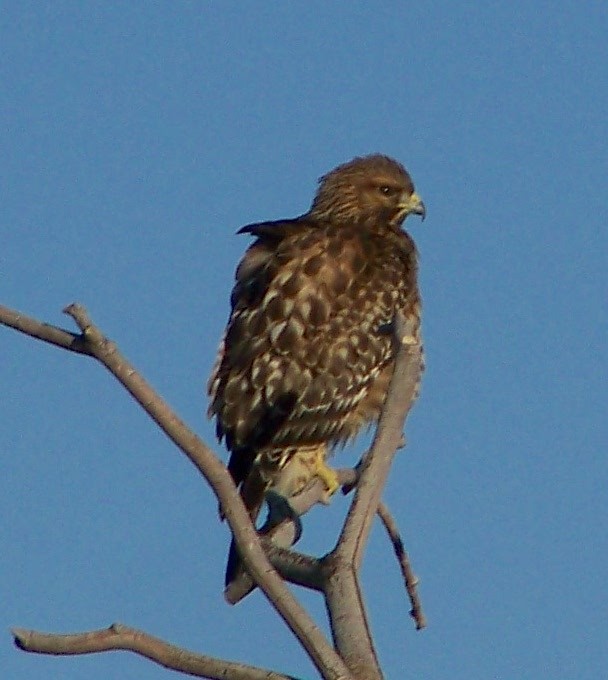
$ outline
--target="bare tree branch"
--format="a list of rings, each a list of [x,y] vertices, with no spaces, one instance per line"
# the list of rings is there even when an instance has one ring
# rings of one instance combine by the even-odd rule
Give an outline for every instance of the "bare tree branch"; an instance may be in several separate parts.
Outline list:
[[[419,581],[418,577],[414,573],[397,526],[395,521],[386,505],[381,501],[378,506],[377,512],[382,522],[393,545],[395,553],[399,563],[404,580],[405,587],[409,597],[411,605],[410,615],[414,619],[417,630],[422,630],[427,624],[425,615],[423,611],[417,588]]]
[[[382,674],[369,625],[357,571],[352,564],[336,554],[330,553],[324,560],[326,578],[324,591],[326,607],[335,647],[340,650],[341,656],[356,678],[367,680],[383,680]]]
[[[262,541],[269,559],[282,578],[289,582],[315,591],[322,592],[324,585],[324,575],[322,569],[322,561],[315,557],[295,551],[277,546],[270,542],[265,536]]]
[[[284,580],[296,585],[323,592],[325,588],[326,575],[322,560],[289,549],[293,544],[294,531],[292,521],[288,517],[280,524],[270,528],[264,525],[259,531],[265,551],[271,563]],[[412,568],[396,523],[386,503],[382,501],[378,504],[377,512],[392,544],[404,579],[404,584],[410,600],[411,608],[410,613],[418,630],[425,628],[427,624],[417,588],[419,581]],[[311,486],[302,493],[292,498],[291,505],[298,514],[303,515],[315,504],[322,501],[325,487],[321,480],[315,480]],[[226,589],[224,594],[228,604],[235,604],[245,597],[255,587],[249,575],[244,570]],[[356,468],[345,468],[336,470],[340,483],[347,492],[354,487],[359,476]]]
[[[225,515],[238,545],[243,563],[254,580],[303,646],[324,680],[347,680],[352,676],[340,657],[329,644],[322,632],[295,598],[268,561],[248,514],[225,466],[205,444],[181,420],[118,351],[116,344],[108,340],[91,321],[84,307],[72,303],[63,311],[74,319],[83,334],[67,340],[69,335],[62,329],[47,326],[5,307],[0,307],[0,322],[31,336],[73,351],[72,343],[78,336],[84,349],[81,353],[93,356],[109,370],[167,435],[187,456],[209,483],[225,510]]]
[[[393,543],[402,571],[417,627],[424,628],[425,622],[416,589],[417,583],[394,521],[380,499],[395,451],[401,445],[403,424],[415,397],[421,370],[421,346],[412,343],[412,325],[397,317],[392,327],[397,342],[395,368],[372,448],[354,469],[339,470],[339,479],[346,491],[356,483],[355,497],[334,550],[321,559],[288,550],[297,538],[297,525],[292,517],[268,520],[258,535],[225,466],[178,417],[91,322],[85,309],[77,304],[63,310],[73,318],[82,333],[78,335],[34,320],[0,305],[0,323],[59,347],[94,357],[110,371],[168,436],[189,458],[209,483],[221,504],[240,551],[247,572],[226,591],[226,599],[234,603],[258,585],[304,647],[324,680],[383,680],[368,624],[358,573],[374,514],[378,512]],[[202,677],[242,680],[246,678],[284,679],[288,676],[191,653],[138,631],[116,624],[107,630],[66,636],[50,635],[15,629],[15,644],[28,651],[61,654],[73,654],[116,649],[130,649],[168,667]],[[323,592],[337,655],[321,632],[285,586],[281,577],[294,583]],[[325,488],[317,479],[310,487],[290,500],[293,509],[300,515],[322,500]]]
[[[269,670],[195,653],[167,643],[142,631],[131,628],[115,622],[108,629],[66,635],[50,634],[17,628],[11,631],[16,646],[27,652],[60,655],[77,655],[116,650],[132,651],[153,661],[169,669],[195,676],[215,680],[295,680],[293,677]]]
[[[41,322],[2,305],[0,305],[0,323],[6,326],[17,330],[34,338],[73,352],[93,356],[86,344],[81,336],[55,326]]]

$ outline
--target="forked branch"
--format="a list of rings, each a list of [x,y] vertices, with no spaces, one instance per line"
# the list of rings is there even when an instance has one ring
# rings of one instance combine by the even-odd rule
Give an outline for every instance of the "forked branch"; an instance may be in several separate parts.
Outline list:
[[[352,677],[339,655],[334,650],[318,627],[291,593],[268,560],[242,501],[225,466],[205,444],[178,417],[167,404],[123,357],[115,344],[107,339],[91,321],[85,309],[81,305],[71,304],[64,311],[75,320],[81,332],[79,336],[37,321],[5,307],[0,307],[0,323],[60,347],[93,356],[109,370],[167,435],[187,456],[209,483],[225,510],[225,516],[239,546],[243,562],[254,580],[303,646],[324,680],[347,680]]]
[[[394,453],[400,443],[403,424],[414,399],[420,372],[421,347],[400,341],[411,336],[411,330],[403,319],[396,319],[393,329],[398,340],[396,366],[383,413],[372,449],[365,459],[355,497],[336,548],[322,560],[281,549],[293,543],[293,526],[271,527],[262,544],[225,466],[215,455],[180,419],[90,320],[85,309],[77,304],[63,310],[73,318],[82,333],[76,334],[32,319],[0,305],[0,323],[61,348],[94,357],[108,369],[176,445],[186,454],[213,489],[224,510],[252,584],[259,586],[306,650],[324,680],[381,679],[382,675],[377,661],[358,583],[358,572],[373,517],[379,507],[381,494]],[[240,680],[246,678],[287,679],[285,675],[192,653],[122,625],[114,624],[109,629],[65,636],[15,629],[15,644],[27,651],[54,654],[76,654],[128,648],[170,668],[201,677]],[[336,652],[288,589],[279,574],[272,568],[269,558],[282,574],[294,582],[320,590],[325,594]],[[401,546],[398,556],[404,570],[406,586],[412,602],[412,613],[420,629],[425,621],[417,597],[413,575],[407,569],[407,558],[385,513],[384,521],[394,546]],[[299,498],[303,512],[316,502],[314,488],[308,497]],[[344,470],[344,485],[352,484],[359,474],[351,470]]]

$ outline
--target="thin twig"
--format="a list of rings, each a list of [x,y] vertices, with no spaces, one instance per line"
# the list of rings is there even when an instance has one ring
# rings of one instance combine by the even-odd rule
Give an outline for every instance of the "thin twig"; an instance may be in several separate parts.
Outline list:
[[[394,551],[400,566],[404,581],[405,587],[409,597],[411,605],[410,615],[414,619],[417,631],[425,628],[427,624],[425,615],[423,611],[417,588],[419,581],[418,577],[414,573],[406,550],[397,525],[388,508],[385,503],[381,501],[378,506],[377,513],[381,520],[393,545]]]
[[[59,655],[77,655],[116,650],[131,651],[147,658],[166,668],[198,677],[214,680],[295,680],[293,677],[265,669],[199,654],[177,647],[144,632],[115,622],[107,629],[65,635],[51,634],[17,628],[11,630],[16,646],[25,651],[36,653]]]

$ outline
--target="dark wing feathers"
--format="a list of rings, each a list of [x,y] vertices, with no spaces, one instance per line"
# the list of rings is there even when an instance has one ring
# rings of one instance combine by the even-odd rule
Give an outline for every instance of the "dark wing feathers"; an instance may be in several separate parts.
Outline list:
[[[264,238],[274,240],[280,240],[285,237],[288,233],[304,229],[306,228],[305,224],[301,218],[254,223],[244,226],[237,231],[237,234],[249,234],[260,238]]]

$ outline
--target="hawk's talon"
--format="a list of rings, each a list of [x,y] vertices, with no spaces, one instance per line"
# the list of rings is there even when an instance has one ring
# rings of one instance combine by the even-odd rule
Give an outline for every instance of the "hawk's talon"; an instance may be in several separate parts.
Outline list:
[[[323,495],[322,502],[327,505],[329,503],[332,496],[340,487],[340,485],[337,472],[326,464],[325,459],[324,452],[320,450],[315,461],[314,474],[325,484],[326,490]]]
[[[409,334],[402,336],[401,341],[402,344],[408,346],[414,346],[418,344],[419,344],[419,340],[413,335]]]
[[[327,448],[323,446],[318,448],[314,453],[314,456],[310,464],[313,477],[318,477],[325,485],[325,491],[320,501],[325,505],[329,505],[329,500],[341,486],[338,477],[338,473],[325,462],[325,457],[327,453]]]

